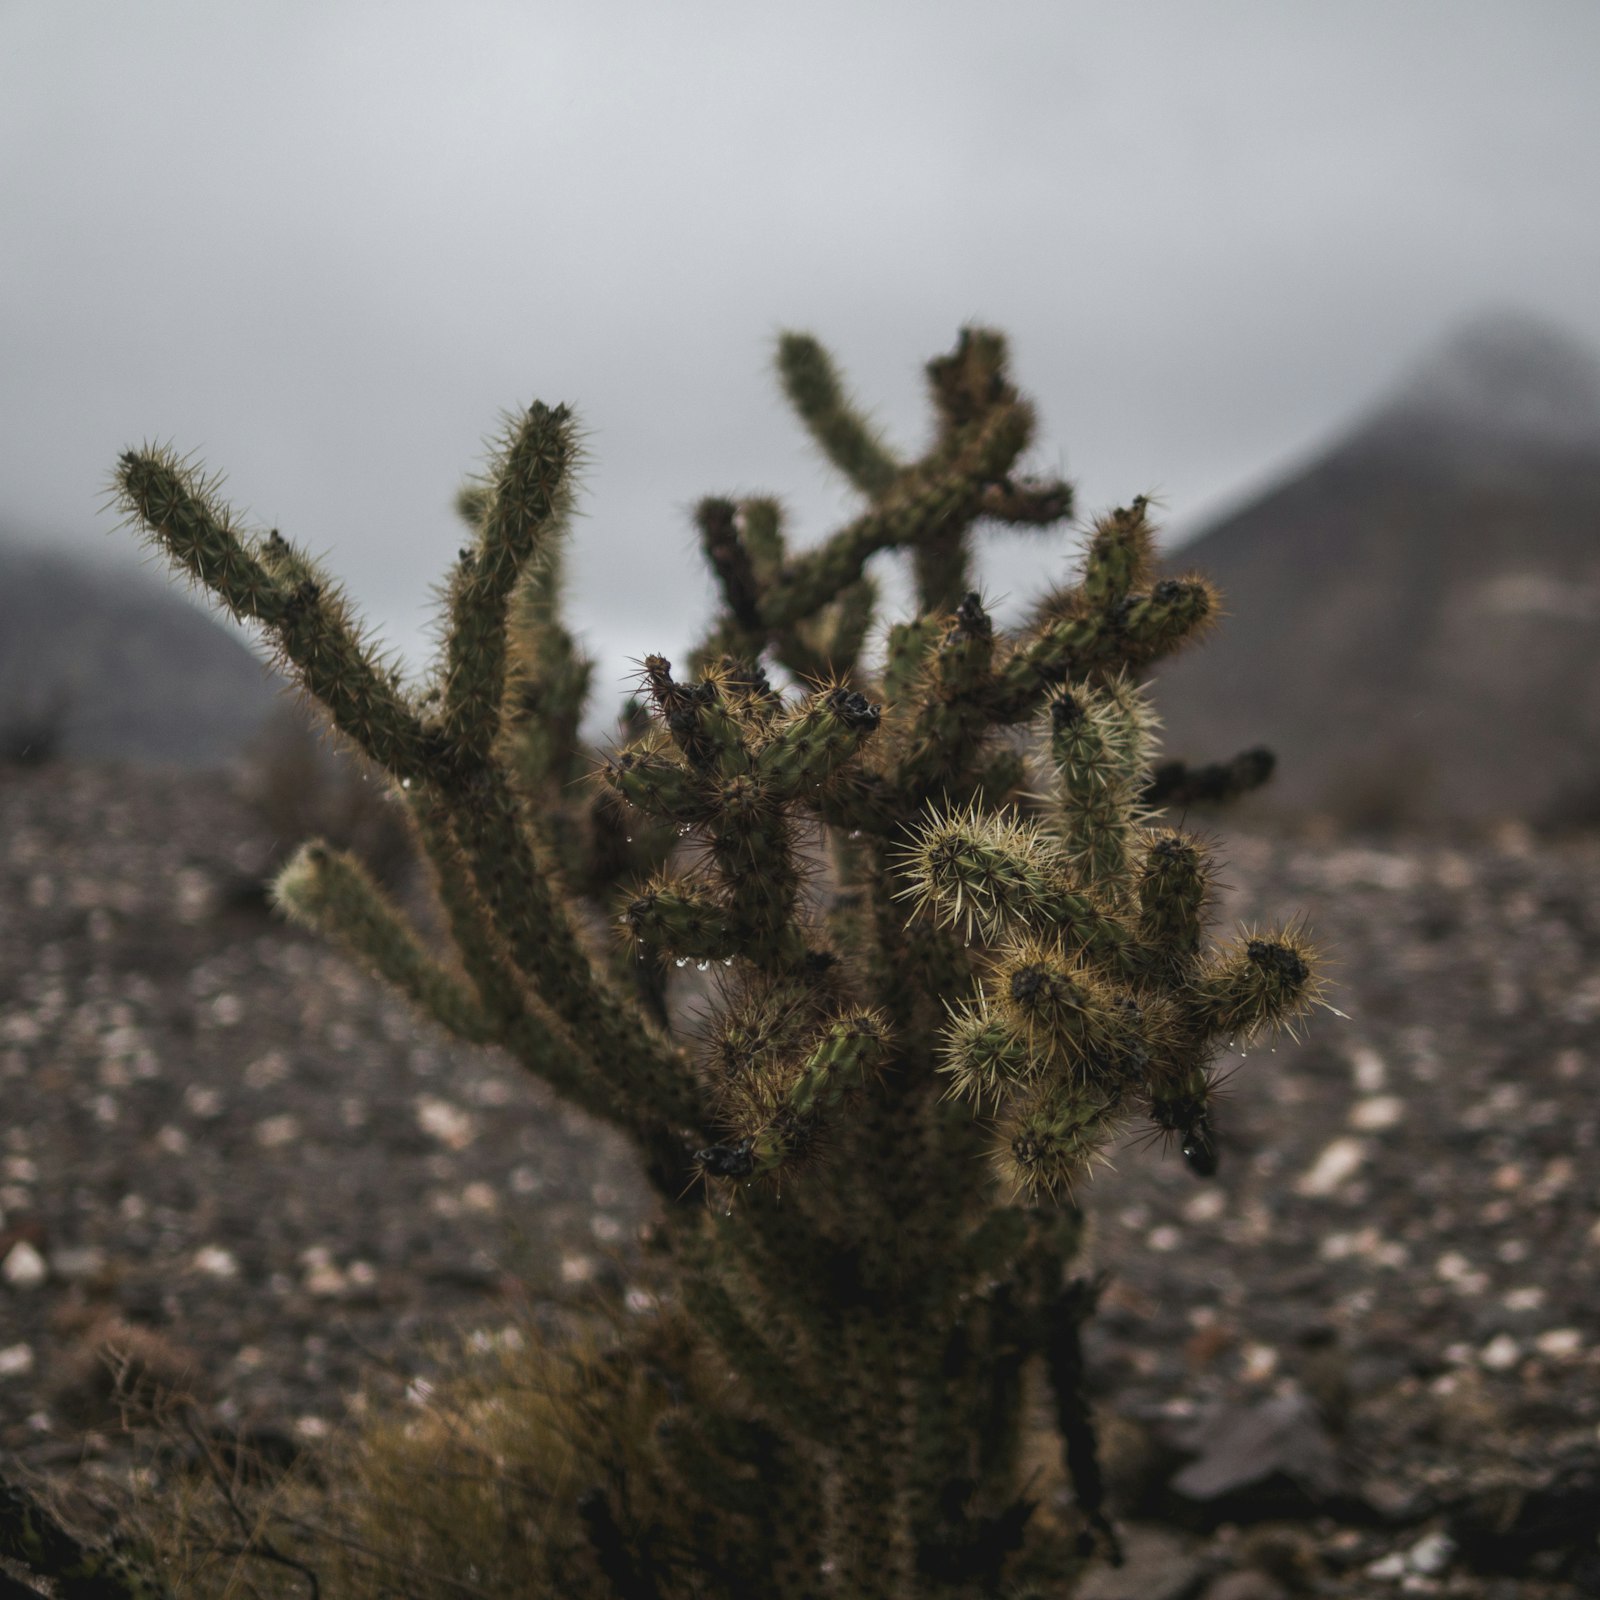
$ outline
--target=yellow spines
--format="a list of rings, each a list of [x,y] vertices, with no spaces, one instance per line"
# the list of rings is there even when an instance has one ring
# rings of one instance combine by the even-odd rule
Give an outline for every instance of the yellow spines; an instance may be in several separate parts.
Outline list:
[[[1147,516],[1149,499],[1140,495],[1126,508],[1120,508],[1095,521],[1086,558],[1082,588],[1086,600],[1095,607],[1115,606],[1129,594],[1149,583],[1154,564],[1154,530]]]
[[[1138,930],[1141,938],[1158,956],[1174,978],[1188,971],[1199,951],[1211,885],[1211,865],[1208,852],[1198,841],[1172,830],[1157,830],[1148,835],[1138,882]]]
[[[1010,925],[1042,925],[1058,896],[1057,885],[1064,866],[1059,848],[1040,827],[1022,820],[1015,812],[986,813],[976,801],[965,810],[929,819],[898,863],[907,885],[899,894],[913,901],[913,913],[930,912],[940,924],[961,929],[969,940],[975,936],[993,942]]]
[[[1207,1034],[1246,1041],[1262,1033],[1287,1027],[1310,1010],[1321,994],[1321,985],[1315,971],[1316,953],[1299,929],[1290,927],[1260,936],[1244,934],[1195,973],[1183,996],[1194,1027]]]
[[[1010,1182],[1016,1195],[1034,1203],[1057,1200],[1070,1191],[1121,1132],[1127,1121],[1122,1097],[1116,1088],[1094,1083],[1051,1079],[1017,1096],[1007,1106],[998,1123],[1000,1142],[995,1154],[1001,1175]]]
[[[1007,946],[999,955],[992,973],[985,978],[985,988],[996,1016],[1027,1043],[1030,1054],[1057,1075],[1088,1077],[1109,1058],[1117,1029],[1109,992],[1090,970],[1058,944],[1048,940],[1030,937]]]
[[[1121,700],[1090,685],[1077,683],[1064,690],[1050,705],[1049,757],[1055,773],[1056,816],[1064,851],[1076,876],[1117,900],[1125,893],[1131,839],[1138,819],[1141,772],[1138,765],[1138,740],[1131,717],[1133,691],[1124,690]]]
[[[954,1008],[942,1036],[940,1071],[950,1078],[949,1096],[967,1099],[976,1105],[1001,1099],[1010,1088],[1031,1078],[1038,1071],[1039,1059],[1029,1048],[1028,1041],[981,999]]]
[[[752,1056],[748,1064],[712,1084],[719,1121],[728,1133],[723,1141],[698,1152],[696,1158],[707,1177],[741,1180],[773,1174],[780,1168],[791,1171],[815,1153],[832,1117],[881,1070],[890,1052],[888,1021],[878,1011],[858,1009],[831,1016],[809,1034],[797,1053],[784,1059],[763,1051]]]

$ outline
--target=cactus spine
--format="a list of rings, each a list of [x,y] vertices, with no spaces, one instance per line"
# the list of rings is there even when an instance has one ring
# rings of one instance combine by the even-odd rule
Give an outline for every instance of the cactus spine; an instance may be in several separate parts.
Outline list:
[[[618,749],[595,761],[576,738],[589,671],[560,620],[560,564],[580,447],[569,410],[536,404],[508,422],[489,472],[459,498],[472,535],[449,576],[444,657],[430,686],[412,692],[367,643],[337,585],[296,547],[241,527],[207,481],[162,448],[125,454],[116,481],[129,517],[236,618],[257,623],[337,727],[391,774],[430,865],[452,948],[435,953],[354,861],[311,844],[278,879],[278,903],[376,970],[456,1036],[505,1048],[574,1102],[630,1133],[664,1206],[680,1364],[709,1363],[731,1382],[664,1412],[641,1468],[677,1526],[642,1525],[627,1484],[598,1473],[574,1508],[578,1562],[552,1533],[564,1594],[902,1597],[994,1594],[1001,1583],[1051,1582],[1076,1555],[1041,1529],[1019,1471],[1026,1371],[1048,1375],[1082,1519],[1078,1555],[1107,1544],[1076,1338],[1093,1293],[1066,1275],[1080,1236],[1073,1187],[1118,1134],[1140,1121],[1176,1138],[1197,1171],[1213,1169],[1212,1062],[1223,1043],[1292,1022],[1316,997],[1315,961],[1297,932],[1267,932],[1209,951],[1204,935],[1212,866],[1198,842],[1152,823],[1154,724],[1138,675],[1210,624],[1218,598],[1203,578],[1158,579],[1144,501],[1096,522],[1080,581],[1047,594],[1020,631],[998,630],[971,583],[972,536],[982,522],[1049,530],[1072,512],[1070,487],[1019,472],[1035,416],[1010,380],[1002,337],[974,328],[927,369],[938,427],[924,456],[902,462],[855,410],[822,347],[796,334],[779,342],[785,391],[821,450],[866,499],[861,515],[815,548],[791,552],[775,501],[706,499],[695,517],[722,603],[685,673],[650,655]],[[866,655],[876,596],[866,563],[889,549],[911,557],[919,615],[890,629],[881,662]],[[685,966],[711,973],[712,1014],[691,1039],[673,1033],[671,991]],[[557,1565],[532,1549],[529,1582],[554,1581]]]

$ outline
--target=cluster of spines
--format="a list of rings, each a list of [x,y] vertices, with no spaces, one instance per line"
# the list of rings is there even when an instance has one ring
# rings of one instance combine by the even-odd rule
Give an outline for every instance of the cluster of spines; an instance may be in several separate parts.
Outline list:
[[[1292,1023],[1318,996],[1311,953],[1297,929],[1245,938],[1209,955],[1201,948],[1212,875],[1207,853],[1197,842],[1171,830],[1143,830],[1133,891],[1105,902],[1074,880],[1069,849],[1038,826],[969,813],[931,821],[908,858],[917,903],[948,923],[965,925],[986,944],[978,995],[954,1008],[944,1034],[942,1067],[953,1094],[992,1110],[1000,1133],[1000,1164],[1019,1190],[1031,1197],[1062,1191],[1139,1116],[1180,1139],[1191,1166],[1204,1174],[1216,1169],[1211,1117],[1218,1049]]]

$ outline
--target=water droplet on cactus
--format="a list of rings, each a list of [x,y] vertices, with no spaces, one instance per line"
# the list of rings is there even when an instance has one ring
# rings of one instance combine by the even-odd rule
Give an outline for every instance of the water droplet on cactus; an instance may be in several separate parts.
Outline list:
[[[680,969],[686,967],[688,958],[686,957],[680,957],[675,959],[675,966]]]
[[[690,831],[690,825],[686,823],[679,825],[678,830],[679,837],[686,836]]]
[[[625,842],[630,844],[634,842],[633,836],[628,834],[625,838]]]

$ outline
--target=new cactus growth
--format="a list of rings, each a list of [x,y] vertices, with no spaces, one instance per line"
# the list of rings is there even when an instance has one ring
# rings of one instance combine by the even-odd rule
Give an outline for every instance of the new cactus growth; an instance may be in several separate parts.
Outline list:
[[[243,528],[206,480],[163,448],[125,454],[116,481],[129,517],[236,618],[257,623],[337,728],[391,775],[432,872],[451,948],[433,949],[355,860],[312,844],[277,880],[278,903],[384,976],[452,1034],[503,1048],[585,1110],[631,1134],[662,1204],[675,1311],[644,1338],[674,1381],[645,1438],[592,1445],[592,1471],[528,1550],[529,1591],[608,1596],[960,1597],[1048,1583],[1097,1546],[1109,1552],[1076,1337],[1094,1292],[1067,1275],[1079,1241],[1080,1180],[1121,1134],[1142,1124],[1176,1139],[1197,1172],[1214,1170],[1213,1062],[1227,1043],[1290,1024],[1315,1001],[1316,958],[1292,929],[1207,948],[1208,850],[1154,819],[1162,795],[1247,788],[1271,767],[1255,753],[1210,776],[1154,767],[1154,722],[1140,675],[1215,619],[1219,598],[1201,577],[1159,578],[1144,500],[1094,523],[1081,578],[1048,594],[1015,632],[997,628],[972,582],[972,537],[984,523],[1051,530],[1071,515],[1071,488],[1018,470],[1036,426],[996,333],[971,328],[928,369],[937,428],[923,456],[902,461],[858,414],[817,342],[788,334],[777,351],[784,389],[820,449],[865,498],[861,515],[813,549],[791,549],[776,501],[706,499],[695,516],[721,608],[684,669],[650,654],[618,748],[592,757],[576,734],[590,670],[560,620],[561,559],[581,451],[572,413],[537,403],[509,421],[489,471],[459,498],[471,534],[448,578],[444,656],[430,685],[413,691],[367,642],[337,584],[290,542]],[[1077,1552],[1038,1515],[1020,1468],[1031,1370],[1047,1376],[1080,1514]],[[872,655],[872,556],[890,550],[910,556],[919,607]],[[710,1013],[680,1033],[675,987],[707,986]]]

